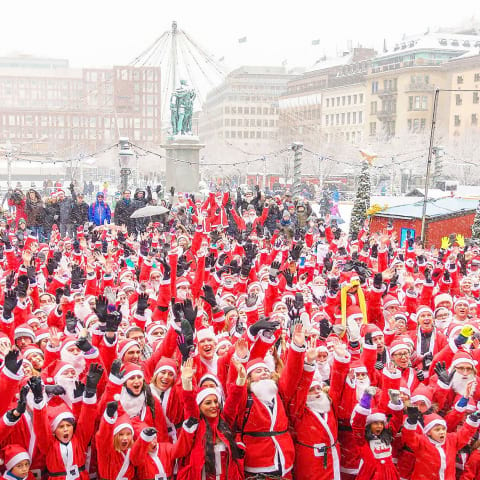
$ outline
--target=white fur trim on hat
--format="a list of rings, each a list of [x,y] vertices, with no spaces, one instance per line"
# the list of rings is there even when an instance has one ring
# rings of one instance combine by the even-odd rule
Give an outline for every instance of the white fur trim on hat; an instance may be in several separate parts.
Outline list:
[[[423,395],[415,395],[409,399],[413,403],[421,401],[425,402],[426,406],[429,408],[430,408],[432,404],[431,400],[427,397]]]
[[[461,304],[465,304],[465,305],[469,306],[469,302],[466,298],[462,297],[459,297],[454,303],[454,309],[457,305]]]
[[[118,358],[122,359],[125,354],[128,350],[134,346],[140,347],[137,341],[132,339],[124,345],[122,349],[118,352]]]
[[[263,362],[260,362],[256,363],[247,368],[246,373],[249,374],[253,371],[258,368],[265,368],[271,371],[270,367],[265,363]]]
[[[216,337],[214,332],[213,329],[209,328],[204,328],[197,331],[197,341],[199,342],[206,339],[211,339],[216,340]]]
[[[381,412],[376,412],[378,413],[375,413],[368,415],[366,421],[366,425],[368,425],[374,422],[378,422],[377,421],[386,423],[386,416],[385,414]]]
[[[65,420],[74,420],[74,416],[73,413],[69,412],[62,412],[54,418],[51,422],[51,426],[52,432],[54,432],[60,423]]]
[[[398,343],[400,344],[393,345],[390,349],[390,355],[392,355],[399,350],[403,350],[404,349],[409,351],[412,349],[405,343]]]
[[[459,364],[463,363],[467,363],[471,365],[475,368],[477,364],[477,362],[472,358],[470,358],[466,356],[464,358],[463,356],[453,360],[450,367],[450,371]]]
[[[175,378],[177,377],[177,373],[175,369],[170,365],[162,365],[162,366],[156,369],[154,373],[154,377],[155,376],[162,371],[169,371],[173,373]]]
[[[57,379],[57,377],[58,377],[67,370],[71,369],[74,370],[75,370],[74,366],[70,364],[66,364],[62,366],[61,366],[58,371],[55,375],[54,378]]]
[[[123,380],[124,382],[128,379],[138,375],[139,376],[144,377],[144,374],[142,370],[140,369],[134,369],[136,370],[132,370],[124,375]]]
[[[215,395],[218,399],[218,393],[216,389],[212,388],[206,388],[204,389],[199,391],[196,397],[196,401],[197,405],[199,405],[204,401],[206,397],[210,395]]]
[[[438,425],[443,425],[446,429],[447,427],[445,420],[441,419],[435,419],[433,420],[424,426],[423,430],[424,434],[428,433],[431,429]]]
[[[16,465],[21,462],[25,460],[31,461],[30,454],[29,456],[28,452],[24,451],[17,454],[10,459],[5,465],[7,471],[11,470]]]
[[[113,431],[113,435],[115,435],[119,433],[122,430],[126,428],[128,428],[131,432],[133,435],[134,431],[132,425],[131,425],[127,423],[121,423],[115,427]]]
[[[433,316],[433,312],[430,307],[423,305],[419,307],[416,312],[417,320],[418,318],[418,317],[421,313],[428,312]]]

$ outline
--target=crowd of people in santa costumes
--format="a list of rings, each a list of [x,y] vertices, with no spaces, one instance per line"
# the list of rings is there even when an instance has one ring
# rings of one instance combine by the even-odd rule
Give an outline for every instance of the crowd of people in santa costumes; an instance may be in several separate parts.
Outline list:
[[[470,480],[480,478],[480,388],[477,369],[480,352],[480,248],[459,235],[445,236],[439,249],[425,250],[411,238],[401,245],[391,227],[383,232],[369,231],[368,222],[354,238],[346,236],[330,218],[295,218],[295,204],[289,196],[268,198],[258,188],[255,194],[212,193],[205,202],[180,192],[182,209],[170,212],[161,223],[149,223],[141,234],[129,233],[127,226],[114,224],[77,230],[75,242],[54,232],[48,244],[39,243],[32,235],[19,244],[13,231],[0,231],[0,452],[0,471],[5,479],[192,480],[295,479],[302,480]],[[281,220],[283,211],[293,211],[288,224]]]

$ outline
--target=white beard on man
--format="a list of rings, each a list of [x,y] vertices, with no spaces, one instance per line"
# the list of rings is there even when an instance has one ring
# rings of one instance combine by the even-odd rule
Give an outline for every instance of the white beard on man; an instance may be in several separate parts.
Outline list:
[[[316,364],[316,376],[320,378],[324,382],[330,379],[330,366],[328,358],[327,360],[321,361],[317,361]]]
[[[66,393],[60,396],[64,400],[67,405],[72,406],[74,398],[74,391],[76,387],[76,381],[79,380],[75,378],[71,378],[61,375],[56,377],[56,384],[64,388]]]
[[[323,391],[318,394],[307,395],[306,406],[315,412],[323,414],[329,412],[331,408],[330,400],[327,394]]]
[[[251,382],[250,388],[253,394],[261,401],[268,404],[272,404],[278,392],[278,387],[275,381],[271,379],[265,379],[255,382]]]
[[[92,310],[87,302],[79,302],[74,305],[74,313],[77,318],[78,318],[83,324],[86,318],[86,317],[92,313]]]
[[[76,355],[70,352],[65,349],[63,349],[60,356],[62,361],[66,362],[72,365],[78,375],[80,375],[84,372],[86,365],[86,360],[83,354]]]
[[[145,392],[142,391],[139,395],[135,396],[124,386],[121,391],[119,400],[122,407],[127,414],[131,417],[139,416],[142,412],[146,405],[146,399]]]
[[[356,379],[356,395],[357,401],[360,401],[365,391],[370,385],[370,381],[368,377],[363,378],[365,379],[359,380],[361,379]]]
[[[460,395],[465,396],[467,387],[471,382],[475,380],[476,377],[474,373],[467,375],[463,375],[456,371],[453,376],[451,384],[451,387],[454,392]]]

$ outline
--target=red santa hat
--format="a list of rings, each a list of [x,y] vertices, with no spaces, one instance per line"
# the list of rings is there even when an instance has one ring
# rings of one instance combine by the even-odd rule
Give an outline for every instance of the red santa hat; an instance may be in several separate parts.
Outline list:
[[[76,346],[76,342],[79,340],[77,338],[71,335],[66,337],[65,337],[62,342],[60,352],[65,351],[69,348],[73,346]]]
[[[392,355],[396,352],[400,350],[407,349],[405,350],[411,351],[411,346],[406,342],[404,338],[403,338],[396,340],[391,344],[390,349],[390,355]]]
[[[126,362],[123,366],[125,373],[123,377],[124,382],[130,378],[134,377],[135,376],[139,376],[144,377],[144,373],[139,365],[131,362]]]
[[[134,434],[134,430],[130,422],[130,418],[127,414],[123,414],[116,420],[115,425],[113,431],[113,435],[117,434],[124,429],[128,429],[131,431],[132,435]]]
[[[165,332],[167,328],[165,324],[158,322],[152,322],[147,326],[146,330],[146,334],[148,338],[152,337],[152,336],[156,331],[161,329]]]
[[[21,337],[27,337],[31,338],[33,343],[35,340],[35,334],[33,330],[28,324],[25,323],[20,325],[14,330],[14,338],[15,340]]]
[[[48,409],[48,419],[52,432],[54,432],[61,422],[65,420],[74,425],[75,421],[75,416],[68,408],[64,403],[63,403]]]
[[[351,367],[355,373],[368,373],[366,366],[359,360],[355,360],[351,362]]]
[[[156,368],[154,372],[154,376],[158,375],[160,372],[165,371],[169,371],[173,373],[175,379],[177,376],[177,365],[175,361],[175,360],[166,357],[162,357],[158,362]]]
[[[184,276],[177,278],[176,287],[188,286],[189,288],[191,285],[191,284],[188,278]]]
[[[46,378],[46,382],[51,383],[56,383],[61,375],[66,371],[70,369],[75,370],[74,366],[70,363],[59,360],[53,364],[53,369],[52,367],[48,368],[49,375],[50,376]]]
[[[35,333],[35,342],[38,343],[43,340],[46,339],[48,339],[50,335],[48,328],[39,328]]]
[[[33,316],[30,316],[27,321],[27,324],[32,327],[34,325],[40,325],[40,321],[37,317]]]
[[[220,348],[226,346],[231,347],[232,345],[231,341],[227,338],[224,338],[217,343],[215,351],[217,352],[219,349]]]
[[[133,347],[135,347],[140,348],[140,347],[137,341],[133,339],[126,339],[119,342],[118,347],[118,351],[117,356],[119,359],[123,359],[123,357],[128,350]]]
[[[31,464],[31,458],[27,451],[21,446],[17,444],[10,444],[5,447],[2,451],[2,460],[5,466],[5,469],[7,472],[11,470],[18,464],[23,461],[28,460]]]
[[[383,305],[383,308],[387,308],[395,306],[395,307],[399,307],[400,305],[398,299],[391,295],[388,294],[384,296],[382,301]]]
[[[44,357],[44,352],[39,348],[35,345],[28,345],[22,352],[23,357],[28,359],[29,356],[33,354],[38,354]]]
[[[477,363],[468,352],[462,351],[458,351],[454,356],[453,360],[451,364],[450,369],[451,370],[454,368],[459,364],[463,363],[467,363],[471,365],[474,369],[476,367]]]
[[[38,243],[38,241],[36,237],[32,235],[29,235],[26,239],[24,245],[24,249],[30,249],[33,243]]]
[[[351,305],[347,307],[346,320],[347,318],[347,324],[349,320],[355,320],[355,321],[359,320],[363,320],[363,314],[359,306],[357,305]]]
[[[438,293],[434,298],[434,307],[437,308],[439,304],[445,302],[449,302],[450,306],[451,309],[453,305],[453,300],[451,296],[447,293]]]
[[[199,405],[204,401],[206,397],[210,395],[214,395],[218,398],[218,393],[216,389],[214,388],[203,388],[197,393],[196,397],[196,401],[197,405]]]
[[[357,272],[355,271],[349,271],[345,272],[345,271],[340,273],[340,283],[342,287],[352,287],[358,285],[360,285],[360,279]]]
[[[246,371],[247,375],[257,368],[265,368],[271,371],[270,367],[266,364],[262,358],[251,359],[247,364],[247,366]]]
[[[433,317],[433,312],[430,307],[429,307],[425,305],[419,305],[417,308],[416,313],[416,317],[417,319],[420,314],[427,312],[431,314]]]
[[[371,333],[372,338],[379,336],[384,336],[383,332],[382,331],[377,325],[373,324],[368,324],[364,326],[366,328],[362,328],[362,336],[364,336],[368,333]]]
[[[423,430],[424,434],[426,434],[433,428],[438,425],[441,425],[446,428],[446,422],[440,415],[433,413],[431,414],[426,415],[423,417],[424,421],[424,425]]]
[[[378,409],[374,408],[375,409],[372,409],[370,414],[367,416],[366,421],[366,425],[369,425],[374,422],[381,422],[386,423],[386,417],[385,413],[384,413]]]
[[[468,308],[469,304],[469,300],[467,298],[463,297],[459,297],[459,298],[455,300],[453,307],[455,308],[459,305],[463,304],[467,306]]]
[[[209,328],[204,328],[197,330],[196,334],[197,342],[201,342],[202,340],[211,339],[216,341],[216,336],[212,328],[208,327]]]
[[[210,373],[206,373],[206,374],[202,376],[198,382],[198,385],[201,386],[206,380],[210,380],[214,382],[217,386],[217,387],[221,387],[221,384],[219,378],[214,375]]]
[[[423,384],[419,384],[413,393],[410,400],[413,403],[421,401],[425,402],[428,409],[432,406],[433,397],[433,393],[430,388]]]

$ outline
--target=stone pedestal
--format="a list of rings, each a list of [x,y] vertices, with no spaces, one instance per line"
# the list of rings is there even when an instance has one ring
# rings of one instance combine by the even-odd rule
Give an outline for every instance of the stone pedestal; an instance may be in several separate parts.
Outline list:
[[[184,192],[194,192],[198,191],[200,178],[199,173],[199,162],[200,150],[205,146],[199,142],[198,136],[188,135],[176,135],[168,138],[166,144],[162,145],[166,153],[166,181],[165,188],[167,192],[173,185],[177,191]]]

